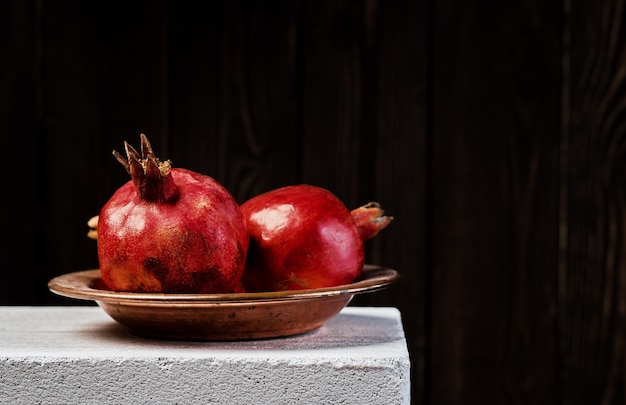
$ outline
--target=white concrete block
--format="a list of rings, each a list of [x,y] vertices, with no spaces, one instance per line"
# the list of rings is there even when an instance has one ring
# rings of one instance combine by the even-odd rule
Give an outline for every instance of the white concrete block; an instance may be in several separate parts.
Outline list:
[[[396,308],[348,307],[318,330],[305,335],[276,339],[235,342],[181,342],[135,337],[96,306],[48,307],[6,307],[0,307],[0,402],[10,404],[294,404],[410,404],[410,361],[400,313]]]

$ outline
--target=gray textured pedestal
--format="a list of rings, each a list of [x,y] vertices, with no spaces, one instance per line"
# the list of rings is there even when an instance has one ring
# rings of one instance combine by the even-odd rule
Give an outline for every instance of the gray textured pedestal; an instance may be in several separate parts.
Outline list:
[[[241,342],[179,342],[156,340],[134,336],[113,320],[100,307],[0,307],[0,402],[10,404],[324,404],[410,404],[410,362],[399,310],[392,308],[348,307],[318,330],[305,335],[286,338]]]

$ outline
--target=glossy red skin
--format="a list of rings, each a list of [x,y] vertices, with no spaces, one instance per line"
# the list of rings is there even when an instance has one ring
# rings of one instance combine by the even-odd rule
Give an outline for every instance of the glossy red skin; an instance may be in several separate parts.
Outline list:
[[[335,286],[352,282],[361,275],[364,261],[364,252],[363,243],[350,212],[338,198],[325,189],[309,185],[295,185],[281,188],[253,197],[240,206],[247,222],[248,232],[250,236],[250,247],[242,280],[245,291],[264,291],[297,290]]]
[[[139,198],[132,180],[119,188],[101,210],[98,223],[98,254],[102,279],[107,287],[115,291],[180,293],[223,293],[232,292],[239,282],[243,271],[249,240],[243,216],[236,202],[227,190],[210,177],[180,168],[173,168],[171,174],[181,196],[173,203],[149,203]]]

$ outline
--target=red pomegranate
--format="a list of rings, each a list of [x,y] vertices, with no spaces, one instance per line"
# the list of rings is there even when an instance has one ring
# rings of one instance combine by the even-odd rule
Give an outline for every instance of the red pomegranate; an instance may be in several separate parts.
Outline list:
[[[231,293],[240,282],[249,243],[245,221],[237,203],[228,191],[211,177],[181,168],[172,168],[169,161],[161,162],[155,156],[146,135],[141,134],[141,155],[125,141],[127,160],[114,150],[113,155],[125,166],[132,179],[118,189],[100,211],[97,224],[97,248],[102,280],[109,289],[119,291],[164,293]]]
[[[394,217],[385,216],[378,203],[370,203],[351,211],[333,194],[324,188],[305,184],[282,187],[253,197],[240,206],[246,220],[251,242],[242,281],[243,291],[263,291],[296,290],[330,287],[350,283],[360,277],[364,262],[364,241],[373,237],[390,223]]]

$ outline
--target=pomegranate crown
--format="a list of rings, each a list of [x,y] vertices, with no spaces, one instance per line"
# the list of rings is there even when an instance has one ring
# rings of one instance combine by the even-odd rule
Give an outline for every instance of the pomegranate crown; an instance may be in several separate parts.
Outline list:
[[[141,145],[141,154],[126,141],[124,143],[127,158],[124,158],[121,154],[114,150],[113,155],[124,167],[131,176],[139,196],[146,201],[173,202],[178,198],[178,189],[174,183],[171,174],[171,162],[168,160],[161,162],[155,155],[146,134],[140,133]]]

